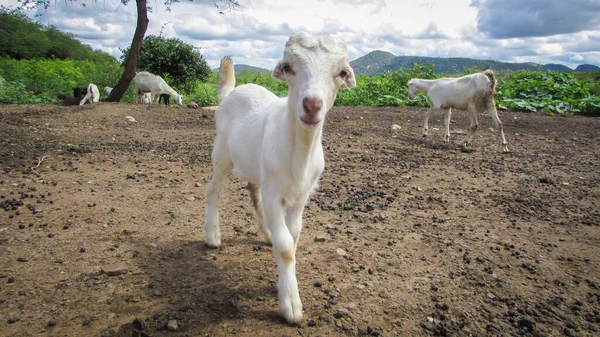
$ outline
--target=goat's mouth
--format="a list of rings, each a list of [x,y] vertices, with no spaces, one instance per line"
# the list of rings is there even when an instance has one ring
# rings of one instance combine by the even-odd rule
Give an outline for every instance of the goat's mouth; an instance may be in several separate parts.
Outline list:
[[[323,120],[319,118],[301,117],[300,120],[302,124],[306,127],[311,128],[313,128],[319,125],[322,121]]]

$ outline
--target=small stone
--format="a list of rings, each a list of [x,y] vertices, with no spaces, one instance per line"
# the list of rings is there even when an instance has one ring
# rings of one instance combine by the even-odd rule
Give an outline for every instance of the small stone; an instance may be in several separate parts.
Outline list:
[[[86,252],[86,248],[82,247],[81,247],[79,251],[82,253]]]
[[[48,321],[47,325],[50,327],[56,326],[58,322],[58,320],[56,319],[50,319],[52,320]]]
[[[169,331],[173,331],[177,330],[179,326],[178,325],[178,321],[176,320],[169,320],[167,324],[167,328]]]
[[[116,276],[120,275],[125,274],[128,272],[128,268],[123,264],[121,263],[117,263],[112,265],[102,267],[101,272],[109,276]]]
[[[13,276],[9,276],[8,279],[8,283],[14,283],[15,281],[15,277]]]
[[[195,187],[202,187],[202,185],[198,182],[196,182],[195,185]]]
[[[193,196],[186,198],[187,201],[193,201],[197,199]]]
[[[28,260],[27,258],[23,257],[18,257],[17,260],[19,262],[27,262]]]
[[[397,125],[398,124],[393,124],[391,128],[393,128],[391,129],[395,131],[397,130],[401,130],[401,126]]]
[[[326,236],[322,235],[316,235],[314,239],[315,242],[325,242],[327,240]]]
[[[340,248],[339,247],[336,251],[336,254],[341,257],[342,257],[346,256],[347,252]]]
[[[125,118],[127,122],[134,123],[136,123],[137,122],[134,117],[130,116],[126,116]]]
[[[334,316],[335,318],[339,319],[350,314],[350,311],[346,308],[339,308],[335,311]]]
[[[317,325],[317,322],[313,319],[312,318],[308,320],[307,324],[309,327],[313,327]]]
[[[189,102],[188,102],[186,106],[189,108],[193,109],[197,109],[199,108],[198,104],[192,101],[191,101]]]
[[[314,286],[319,288],[322,287],[322,283],[323,284],[321,280],[317,280],[316,282],[315,280]]]
[[[20,320],[20,317],[15,315],[13,315],[9,317],[8,322],[10,324],[14,323]]]

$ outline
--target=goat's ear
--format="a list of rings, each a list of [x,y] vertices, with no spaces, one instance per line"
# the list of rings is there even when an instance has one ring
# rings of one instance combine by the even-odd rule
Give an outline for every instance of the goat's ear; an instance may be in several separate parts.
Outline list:
[[[281,65],[281,61],[279,61],[272,72],[272,76],[280,80],[285,82],[286,81],[285,74]]]

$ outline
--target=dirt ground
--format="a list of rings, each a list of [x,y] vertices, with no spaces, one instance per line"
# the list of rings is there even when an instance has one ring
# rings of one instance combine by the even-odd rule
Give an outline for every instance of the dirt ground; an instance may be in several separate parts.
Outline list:
[[[290,326],[277,316],[277,276],[272,250],[258,234],[245,181],[229,180],[220,207],[224,245],[217,250],[204,247],[204,186],[210,175],[210,155],[214,134],[214,112],[210,110],[124,104],[102,103],[80,107],[38,106],[0,106],[0,336],[360,336],[600,336],[600,118],[575,116],[561,117],[500,111],[511,153],[502,153],[498,132],[491,130],[491,117],[484,116],[468,152],[457,145],[469,125],[464,112],[454,112],[450,145],[442,144],[442,114],[431,117],[429,138],[420,136],[424,108],[388,108],[336,107],[329,113],[324,130],[325,168],[320,188],[307,205],[297,259],[297,272],[306,320],[299,326]],[[137,122],[127,122],[126,116],[133,116]]]

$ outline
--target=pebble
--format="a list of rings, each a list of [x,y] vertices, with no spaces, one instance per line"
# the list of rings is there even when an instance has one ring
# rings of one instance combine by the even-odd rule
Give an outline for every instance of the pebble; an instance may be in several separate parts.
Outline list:
[[[401,126],[397,125],[398,124],[393,124],[391,128],[393,130],[401,130]]]
[[[169,320],[167,324],[167,328],[169,331],[173,331],[177,330],[179,326],[178,325],[178,321],[176,320]]]
[[[314,239],[315,242],[325,242],[327,238],[325,237],[327,236],[321,235],[316,235]]]
[[[117,263],[112,265],[102,267],[101,272],[109,276],[116,276],[120,275],[125,274],[128,272],[128,267],[121,263]]]
[[[52,320],[48,321],[47,325],[50,327],[56,326],[58,322],[58,320],[56,319],[50,319]]]
[[[336,254],[341,257],[342,257],[346,256],[347,252],[340,248],[339,247],[336,251]]]
[[[13,315],[9,317],[8,322],[10,324],[14,323],[20,320],[20,317],[15,315]]]
[[[7,283],[14,283],[15,281],[15,277],[13,276],[9,276],[7,281],[9,282]]]
[[[323,283],[321,280],[317,280],[316,282],[315,280],[314,286],[319,288],[322,287]]]

